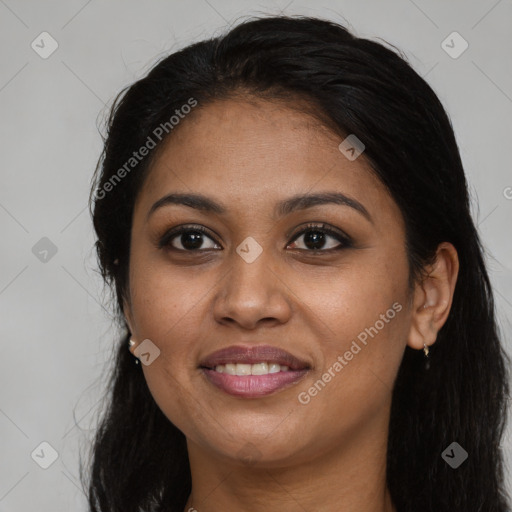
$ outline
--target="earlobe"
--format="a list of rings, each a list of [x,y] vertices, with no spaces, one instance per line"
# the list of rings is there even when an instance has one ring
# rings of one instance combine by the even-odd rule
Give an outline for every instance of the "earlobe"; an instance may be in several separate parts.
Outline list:
[[[136,347],[136,342],[134,339],[133,323],[131,311],[130,307],[124,301],[123,312],[124,316],[128,327],[129,328],[130,338],[128,345],[129,350],[134,356],[134,351]]]
[[[123,298],[123,314],[127,325],[129,330],[130,337],[128,345],[128,348],[131,354],[135,356],[135,350],[137,347],[138,342],[136,340],[136,334],[134,328],[135,324],[133,320],[131,305],[129,300]],[[138,359],[136,359],[135,363],[138,363]]]
[[[407,344],[418,351],[435,343],[439,331],[446,321],[450,311],[458,273],[459,265],[457,252],[453,245],[447,242],[443,242],[438,246],[435,262],[429,267],[427,275],[422,282],[417,284],[414,293],[411,323]]]
[[[124,299],[123,304],[123,312],[126,323],[129,329],[130,334],[134,334],[133,325],[133,321],[131,311],[131,309],[128,303]]]

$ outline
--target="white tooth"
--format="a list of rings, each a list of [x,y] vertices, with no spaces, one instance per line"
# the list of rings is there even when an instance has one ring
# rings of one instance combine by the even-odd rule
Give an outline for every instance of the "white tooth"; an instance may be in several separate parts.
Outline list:
[[[285,372],[290,371],[289,367],[285,365],[282,366],[276,363],[259,362],[261,363],[250,364],[240,363],[230,363],[223,365],[219,365],[215,366],[215,370],[219,373],[225,373],[231,375],[243,376],[252,375],[265,375],[271,373]]]
[[[263,375],[268,374],[268,364],[265,362],[261,362],[263,363],[252,364],[251,373],[253,375]]]
[[[247,364],[237,363],[236,366],[236,375],[241,376],[247,375],[251,375],[251,369],[252,365],[251,364]]]
[[[279,364],[275,363],[271,363],[268,365],[268,369],[269,373],[277,373],[281,371],[281,368]]]
[[[229,364],[229,363],[225,365],[225,373],[231,375],[236,375],[236,364]]]

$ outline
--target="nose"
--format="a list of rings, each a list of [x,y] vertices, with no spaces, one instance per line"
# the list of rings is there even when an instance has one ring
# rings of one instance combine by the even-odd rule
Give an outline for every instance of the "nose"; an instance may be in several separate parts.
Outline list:
[[[245,329],[252,330],[263,324],[270,326],[274,324],[282,324],[288,321],[292,312],[289,289],[271,264],[270,257],[263,251],[258,258],[250,263],[244,260],[238,253],[234,252],[229,263],[231,269],[223,279],[215,299],[214,308],[214,317],[217,322],[226,325],[236,324]]]

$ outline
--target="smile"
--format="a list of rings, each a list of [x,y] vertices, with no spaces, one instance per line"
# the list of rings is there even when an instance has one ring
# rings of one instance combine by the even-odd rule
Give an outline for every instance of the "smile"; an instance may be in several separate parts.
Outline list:
[[[291,370],[286,367],[276,372],[263,374],[256,374],[248,373],[240,375],[236,374],[231,374],[215,369],[203,368],[201,369],[210,384],[230,395],[243,398],[256,398],[265,396],[285,389],[295,384],[305,376],[309,371],[308,369],[298,370]],[[240,365],[225,365],[229,367],[247,366],[251,368],[254,365]]]
[[[264,362],[254,364],[234,363],[230,363],[223,365],[218,365],[214,368],[217,373],[225,373],[231,375],[243,376],[246,375],[264,375],[289,371],[289,367],[285,365],[281,365],[277,363]]]

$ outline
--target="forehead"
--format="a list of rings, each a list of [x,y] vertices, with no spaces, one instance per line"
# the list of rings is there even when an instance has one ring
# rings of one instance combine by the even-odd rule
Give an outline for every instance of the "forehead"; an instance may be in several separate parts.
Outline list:
[[[282,103],[252,98],[248,99],[239,98],[212,102],[202,108],[200,104],[193,113],[183,119],[165,142],[153,164],[139,197],[146,209],[163,195],[172,191],[195,192],[220,198],[224,204],[231,200],[248,205],[244,211],[252,211],[252,208],[270,206],[282,197],[321,190],[335,190],[352,195],[372,209],[393,208],[397,210],[385,187],[375,175],[363,155],[350,162],[338,148],[344,137],[331,131],[312,116]]]
[[[153,178],[161,178],[166,164],[179,162],[185,168],[190,161],[203,170],[220,165],[226,172],[258,169],[262,176],[266,169],[276,175],[280,170],[287,171],[286,161],[293,165],[298,159],[303,160],[303,165],[295,165],[296,171],[300,172],[303,167],[310,167],[316,159],[321,165],[330,153],[337,156],[338,136],[330,131],[312,116],[297,110],[301,106],[296,103],[292,109],[281,101],[267,101],[251,97],[245,98],[237,98],[218,100],[203,107],[199,106],[187,117],[181,123],[167,140],[153,169],[156,173],[151,173]],[[275,162],[280,162],[279,167],[270,167]]]

